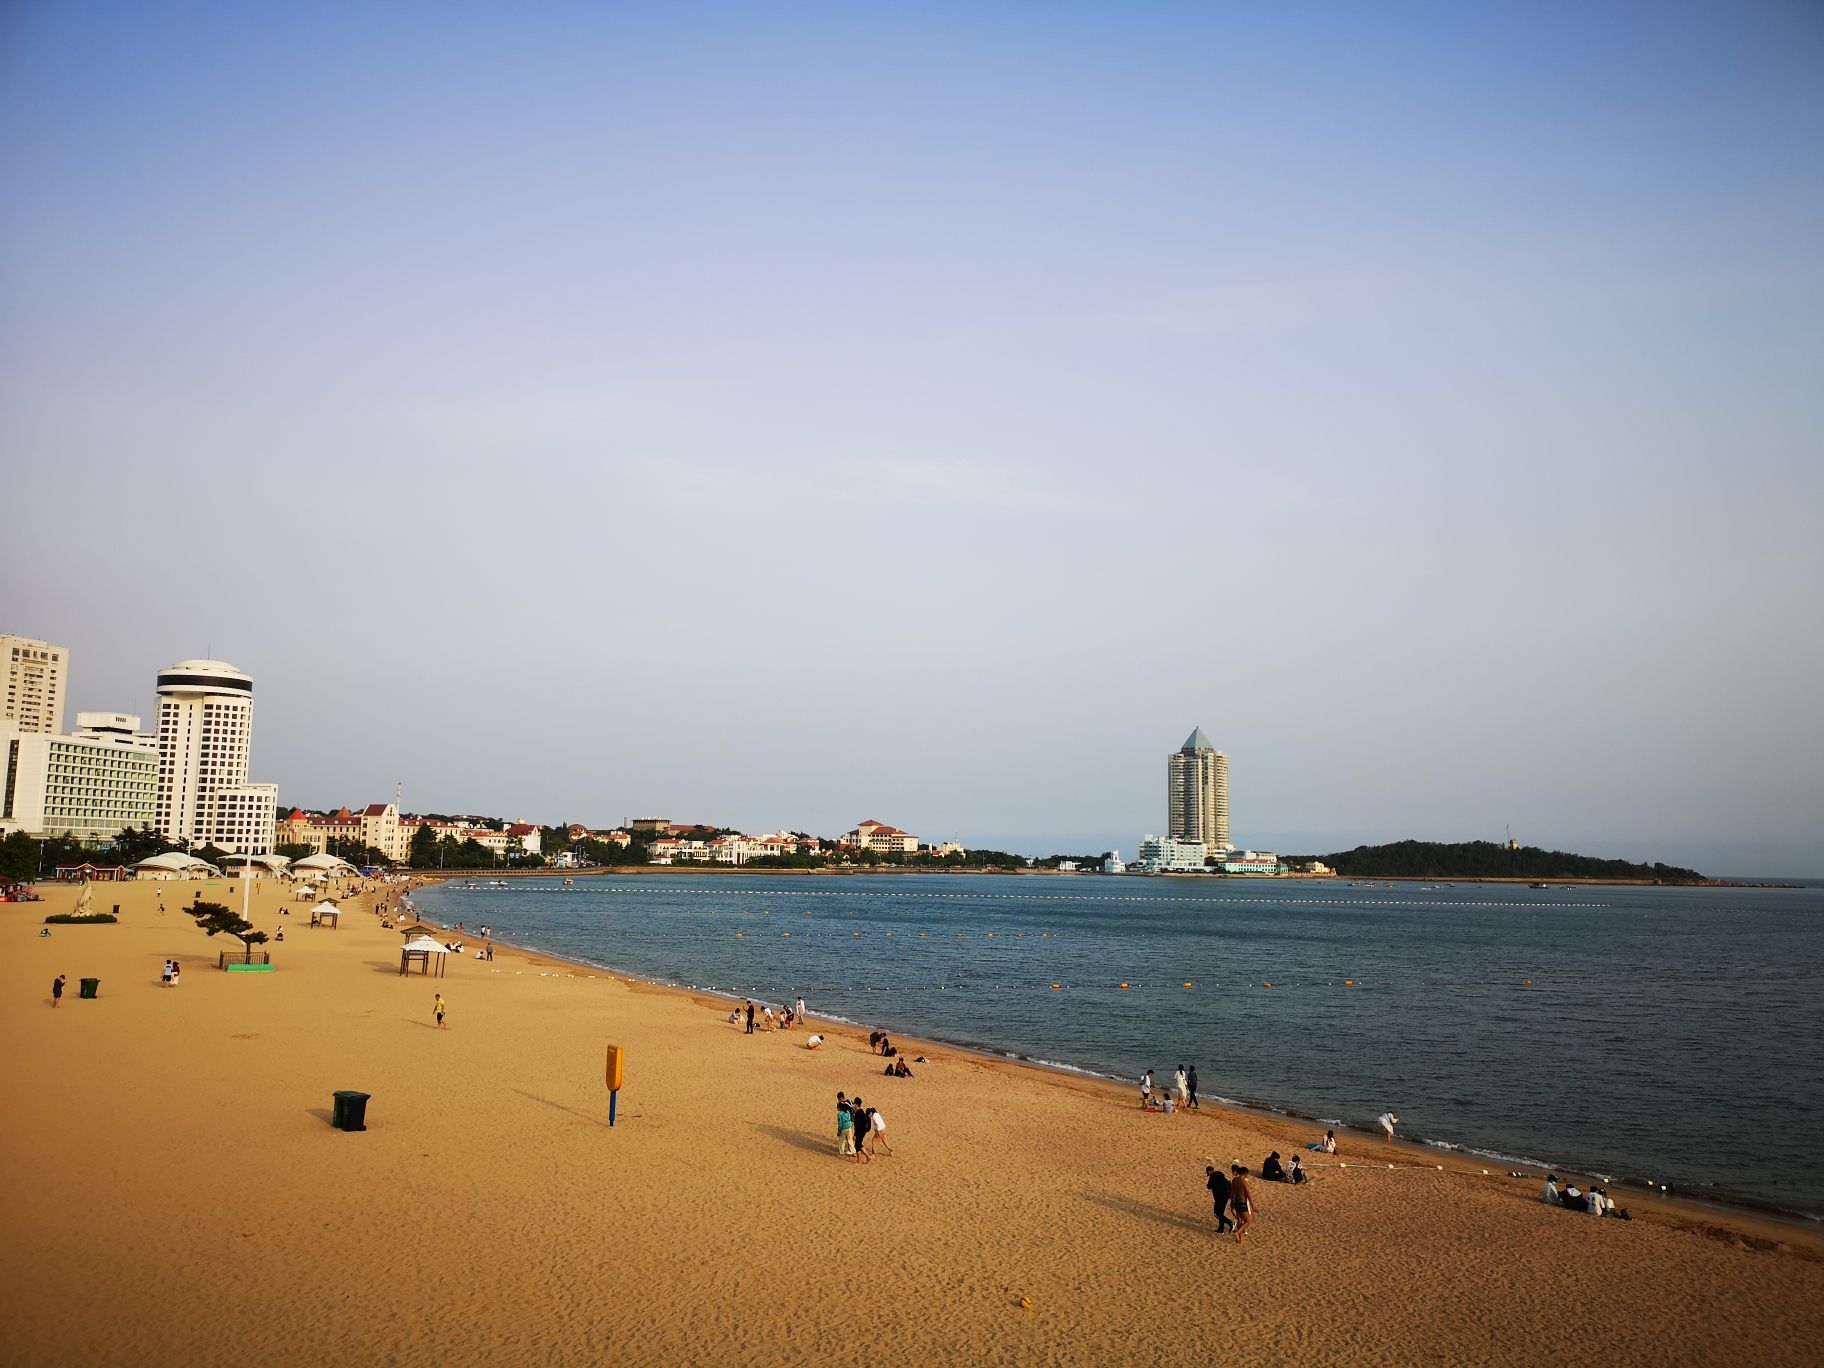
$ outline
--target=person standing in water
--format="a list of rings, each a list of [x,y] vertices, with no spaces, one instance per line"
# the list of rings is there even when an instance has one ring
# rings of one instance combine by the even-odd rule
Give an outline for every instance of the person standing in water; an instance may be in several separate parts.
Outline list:
[[[1377,1123],[1388,1140],[1394,1140],[1394,1126],[1399,1123],[1400,1118],[1390,1110],[1377,1117]]]

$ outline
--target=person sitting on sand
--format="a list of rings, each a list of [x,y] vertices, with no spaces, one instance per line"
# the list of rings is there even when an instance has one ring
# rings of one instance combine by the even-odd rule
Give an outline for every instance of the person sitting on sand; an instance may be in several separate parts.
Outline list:
[[[1333,1128],[1326,1131],[1325,1137],[1319,1144],[1319,1148],[1325,1153],[1333,1155],[1337,1153],[1337,1143]]]
[[[1542,1201],[1549,1205],[1558,1205],[1560,1200],[1559,1190],[1555,1174],[1548,1174],[1542,1189]]]
[[[1607,1204],[1607,1200],[1601,1188],[1594,1185],[1586,1195],[1586,1209],[1589,1214],[1599,1217],[1604,1215]]]
[[[903,1057],[896,1059],[891,1070],[893,1076],[899,1078],[909,1078],[913,1076]]]
[[[1560,1195],[1560,1205],[1565,1209],[1578,1212],[1587,1212],[1587,1203],[1583,1193],[1573,1182],[1564,1187]]]
[[[1266,1181],[1282,1182],[1287,1180],[1287,1175],[1280,1159],[1279,1151],[1273,1151],[1263,1163],[1261,1174],[1262,1179]]]
[[[1309,1174],[1303,1169],[1300,1157],[1294,1153],[1291,1160],[1291,1168],[1288,1175],[1288,1181],[1295,1185],[1310,1182]]]
[[[1171,1093],[1168,1092],[1162,1095],[1161,1104],[1161,1108],[1164,1114],[1171,1115],[1175,1113],[1176,1106],[1175,1101]]]

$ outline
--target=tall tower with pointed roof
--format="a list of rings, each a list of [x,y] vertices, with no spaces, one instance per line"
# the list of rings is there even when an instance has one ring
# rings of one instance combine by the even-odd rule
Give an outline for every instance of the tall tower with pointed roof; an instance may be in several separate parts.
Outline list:
[[[1198,726],[1180,749],[1168,758],[1168,833],[1175,840],[1203,842],[1211,851],[1231,848],[1228,791],[1228,762],[1225,754],[1215,749]]]

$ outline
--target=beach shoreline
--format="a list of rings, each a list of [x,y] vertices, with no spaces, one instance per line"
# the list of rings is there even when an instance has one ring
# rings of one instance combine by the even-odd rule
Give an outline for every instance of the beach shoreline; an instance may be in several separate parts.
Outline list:
[[[1639,1180],[1560,1163],[1554,1171],[1531,1159],[1497,1150],[1452,1143],[1398,1138],[1390,1142],[1363,1126],[1264,1103],[1254,1103],[1206,1094],[1203,1109],[1228,1112],[1274,1129],[1277,1138],[1302,1153],[1314,1130],[1333,1129],[1350,1144],[1384,1148],[1407,1156],[1407,1162],[1488,1179],[1517,1190],[1536,1192],[1548,1172],[1599,1178],[1652,1218],[1691,1228],[1720,1225],[1752,1239],[1767,1241],[1795,1238],[1805,1243],[1806,1257],[1824,1258],[1824,1217],[1732,1195],[1705,1197],[1659,1190]],[[917,1052],[946,1051],[972,1057],[989,1066],[1032,1071],[1049,1080],[1083,1084],[1110,1098],[1132,1098],[1139,1085],[1082,1065],[1034,1058],[991,1045],[900,1032],[891,1021],[860,1021],[819,1013],[814,1005],[807,1005],[807,1018],[865,1043],[868,1030],[883,1029],[906,1056]],[[645,990],[682,995],[700,1006],[721,1012],[743,1005],[747,998],[715,989],[656,979],[623,966],[594,961],[495,936],[494,946],[578,970],[612,974]],[[1514,1179],[1506,1167],[1511,1164],[1525,1176]],[[454,929],[439,923],[425,923],[445,933]],[[771,999],[755,998],[756,1004],[784,1005]]]
[[[1194,1363],[1222,1351],[1257,1362],[1707,1363],[1725,1355],[1799,1365],[1824,1329],[1824,1252],[1812,1232],[1629,1194],[1637,1220],[1603,1221],[1543,1206],[1533,1184],[1482,1174],[1472,1159],[1348,1134],[1335,1161],[1302,1149],[1311,1125],[1222,1105],[1191,1118],[1144,1113],[1132,1086],[901,1036],[916,1078],[887,1080],[862,1028],[821,1021],[826,1046],[805,1050],[806,1031],[744,1034],[727,995],[664,985],[497,942],[496,960],[450,959],[443,978],[398,975],[400,936],[354,899],[340,928],[309,930],[302,902],[280,917],[281,886],[255,881],[254,923],[286,930],[269,974],[220,974],[218,949],[182,912],[195,890],[238,906],[239,889],[185,883],[107,888],[119,925],[39,927],[77,893],[52,886],[45,902],[0,908],[0,1003],[14,1111],[5,1134],[17,1235],[0,1254],[17,1310],[0,1325],[0,1354],[30,1364],[796,1362],[828,1345],[866,1344],[873,1364]],[[1258,1219],[1245,1245],[1217,1238],[1201,1183],[1205,1161],[1257,1164],[1271,1148],[1311,1160],[1312,1185],[1257,1184]],[[831,1103],[843,1087],[890,1116],[893,1153],[860,1165],[836,1157]],[[351,1087],[372,1095],[360,1136],[330,1127],[330,1093]],[[629,1052],[618,1126],[608,1129],[601,1046]],[[49,980],[99,977],[98,998],[49,1004]],[[160,987],[159,962],[175,953],[189,968],[181,988]],[[1195,1305],[1195,1334],[1149,1333],[1181,1322]],[[433,993],[447,998],[449,1024],[431,1019]]]

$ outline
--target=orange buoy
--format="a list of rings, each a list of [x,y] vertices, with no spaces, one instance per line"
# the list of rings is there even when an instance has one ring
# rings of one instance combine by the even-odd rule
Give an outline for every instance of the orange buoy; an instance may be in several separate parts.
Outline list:
[[[1125,990],[1129,990],[1129,985],[1126,981],[1119,984],[1120,989]]]
[[[886,937],[890,937],[894,934],[890,930],[885,932]]]
[[[1193,983],[1190,981],[1186,981],[1183,985],[1183,987],[1188,989],[1193,987]]]
[[[1053,990],[1060,990],[1061,986],[1059,983],[1054,983],[1050,985]]]
[[[1353,980],[1345,980],[1345,986],[1353,986]]]
[[[1264,982],[1263,987],[1269,989],[1273,986],[1271,982]]]
[[[1525,985],[1532,985],[1533,980],[1527,979],[1523,981]]]

